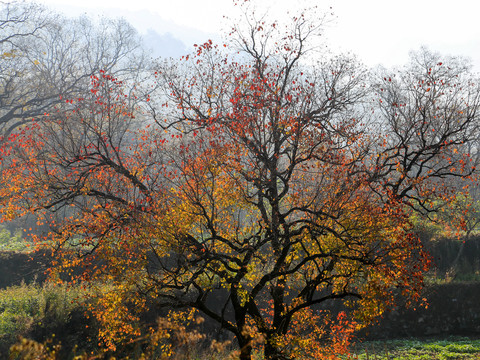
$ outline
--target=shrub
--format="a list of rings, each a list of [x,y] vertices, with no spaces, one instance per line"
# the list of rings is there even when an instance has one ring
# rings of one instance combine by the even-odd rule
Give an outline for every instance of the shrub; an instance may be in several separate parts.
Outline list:
[[[29,243],[24,239],[23,239],[21,230],[18,230],[13,233],[4,227],[2,226],[0,229],[0,251],[27,251]]]

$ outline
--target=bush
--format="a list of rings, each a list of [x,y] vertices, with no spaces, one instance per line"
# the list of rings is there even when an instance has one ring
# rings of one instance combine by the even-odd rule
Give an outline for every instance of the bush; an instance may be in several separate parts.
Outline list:
[[[26,251],[29,249],[28,245],[32,245],[24,239],[23,239],[21,230],[18,230],[13,233],[4,227],[0,227],[0,251],[22,251],[20,252]]]

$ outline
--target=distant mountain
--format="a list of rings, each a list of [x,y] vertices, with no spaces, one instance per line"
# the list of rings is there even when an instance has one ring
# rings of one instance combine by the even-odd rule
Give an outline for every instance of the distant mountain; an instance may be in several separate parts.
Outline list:
[[[186,47],[184,43],[169,32],[162,35],[156,31],[152,29],[148,29],[146,34],[143,35],[144,41],[146,47],[151,53],[153,57],[171,57],[175,58],[180,57],[185,54],[189,52],[188,48]]]

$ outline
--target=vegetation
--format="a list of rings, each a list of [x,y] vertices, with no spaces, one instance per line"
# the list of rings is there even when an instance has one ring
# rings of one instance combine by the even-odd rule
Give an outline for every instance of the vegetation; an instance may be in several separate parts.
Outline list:
[[[33,216],[36,230],[29,234],[39,250],[55,258],[49,275],[54,283],[68,282],[71,287],[37,289],[34,285],[9,289],[3,315],[6,334],[29,333],[32,324],[66,322],[75,309],[67,305],[67,294],[79,284],[91,286],[85,306],[98,323],[98,340],[104,354],[157,354],[169,354],[188,332],[198,342],[202,336],[185,330],[197,311],[234,336],[241,360],[249,360],[256,353],[270,360],[297,358],[335,358],[348,353],[354,333],[394,305],[399,292],[409,304],[420,301],[429,259],[414,227],[438,213],[475,203],[467,183],[476,173],[475,141],[478,136],[479,84],[460,58],[445,57],[423,50],[413,54],[410,63],[398,71],[369,71],[348,56],[325,58],[316,53],[312,40],[321,35],[322,26],[316,13],[300,13],[286,25],[246,12],[244,22],[234,26],[229,42],[220,47],[209,41],[197,46],[195,52],[179,60],[159,61],[151,72],[142,66],[142,57],[129,58],[136,36],[121,22],[109,22],[97,29],[84,19],[74,23],[82,36],[70,38],[77,30],[64,29],[49,17],[35,19],[33,8],[7,4],[4,25],[11,33],[2,34],[4,77],[0,82],[0,123],[4,136],[0,145],[0,213],[3,222]],[[476,211],[454,211],[456,227],[472,235],[476,226]],[[141,323],[141,317],[151,307],[171,309],[171,313],[155,327]],[[27,52],[33,39],[41,39],[38,51],[63,50],[64,56],[51,66],[49,58]],[[42,351],[48,357],[61,350],[25,340],[15,350]],[[9,70],[18,63],[37,83],[33,93],[29,79]],[[349,310],[331,313],[321,307],[330,302],[339,302]],[[27,34],[14,26],[31,23]],[[40,302],[26,300],[41,291]],[[69,39],[70,43],[49,42],[52,38]],[[94,42],[102,46],[83,47]],[[57,289],[64,289],[63,299]]]
[[[426,242],[425,247],[432,259],[433,266],[428,276],[431,281],[436,282],[450,282],[457,281],[462,282],[480,281],[480,259],[478,255],[480,250],[480,237],[477,235],[466,238],[463,237],[459,238],[455,237],[451,238],[439,238]]]
[[[367,342],[359,345],[354,352],[353,359],[365,360],[369,359],[388,360],[412,360],[429,359],[443,360],[478,359],[480,355],[480,340],[476,339],[450,337],[452,338],[440,340],[434,339],[419,339],[403,340],[381,341]]]
[[[125,21],[104,19],[97,21],[84,17],[66,20],[63,15],[52,13],[40,4],[22,1],[9,1],[0,3],[0,70],[2,75],[0,79],[0,130],[3,135],[7,135],[21,125],[40,120],[54,112],[56,107],[67,99],[82,97],[84,93],[89,91],[90,76],[102,70],[130,79],[139,79],[139,75],[147,66],[146,55],[141,46],[141,39],[131,25]]]
[[[435,339],[413,339],[378,341],[371,341],[359,344],[353,348],[350,357],[340,357],[344,359],[367,360],[371,359],[384,360],[428,360],[432,359],[439,360],[476,360],[480,354],[480,341],[477,339],[461,337],[451,337],[443,340]],[[130,353],[127,358],[121,355],[116,359],[163,359],[186,360],[206,360],[235,359],[238,355],[238,350],[233,349],[227,345],[215,343],[210,349],[203,348],[191,337],[187,341],[175,348],[175,352],[167,352],[159,345],[156,352],[150,352],[148,346],[146,352],[139,351]],[[54,360],[61,359],[58,355],[62,348],[48,342],[44,344],[29,340],[23,339],[12,347],[12,356],[22,356],[21,359],[42,357],[42,359]],[[76,359],[83,360],[96,358],[95,356],[80,353]],[[252,358],[255,360],[263,358],[262,352],[255,352]],[[298,356],[299,360],[307,359]]]
[[[84,291],[79,288],[69,288],[65,286],[39,285],[34,283],[29,285],[24,284],[0,290],[0,358],[8,358],[10,347],[17,341],[18,337],[27,337],[42,342],[57,335],[65,345],[61,354],[70,353],[75,344],[87,351],[92,346],[88,342],[88,337],[91,333],[96,337],[96,332],[90,333],[86,327],[90,322],[85,317],[86,305],[82,302]]]
[[[10,230],[0,226],[0,251],[12,251],[23,252],[27,251],[32,248],[32,244],[23,239],[22,232],[21,230],[17,230],[13,235]]]

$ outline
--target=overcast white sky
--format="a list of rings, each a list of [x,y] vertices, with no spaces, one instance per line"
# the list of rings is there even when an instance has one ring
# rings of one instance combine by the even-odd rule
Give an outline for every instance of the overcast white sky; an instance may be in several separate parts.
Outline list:
[[[335,21],[331,23],[325,31],[332,51],[349,51],[355,54],[368,65],[382,64],[388,67],[403,64],[407,61],[409,51],[418,49],[423,45],[447,55],[462,55],[470,58],[474,64],[476,72],[480,72],[480,0],[404,0],[398,1],[382,0],[250,0],[251,3],[268,4],[270,11],[280,14],[302,7],[306,4],[315,5],[327,9],[331,6],[335,16]],[[64,0],[38,0],[70,16],[85,13],[92,15],[104,15],[114,17],[123,16],[142,33],[146,33],[148,29],[153,29],[159,34],[169,33],[189,47],[194,43],[202,42],[221,33],[224,15],[232,16],[234,9],[232,0],[86,0],[79,1]]]

